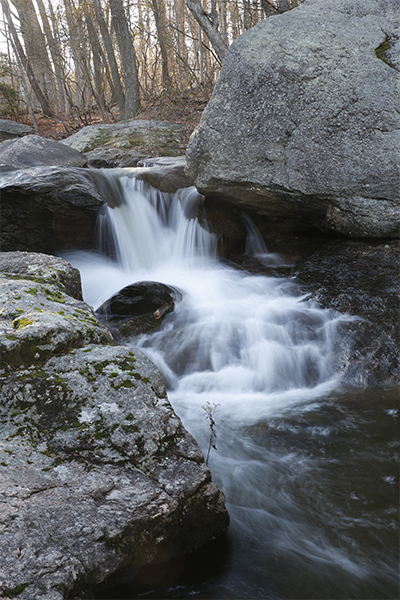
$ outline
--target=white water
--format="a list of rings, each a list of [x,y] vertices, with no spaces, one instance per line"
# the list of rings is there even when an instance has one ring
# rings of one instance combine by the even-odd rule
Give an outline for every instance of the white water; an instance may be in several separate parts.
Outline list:
[[[340,375],[336,371],[336,340],[349,318],[314,307],[291,280],[250,274],[227,266],[216,257],[216,238],[200,226],[195,215],[201,198],[194,189],[181,190],[175,197],[152,190],[122,171],[102,173],[113,208],[108,208],[108,221],[116,248],[116,261],[91,253],[76,252],[63,256],[81,271],[85,301],[96,307],[124,286],[138,281],[153,280],[177,287],[183,292],[183,299],[164,320],[161,331],[131,341],[159,365],[169,389],[169,397],[175,409],[206,455],[210,436],[209,425],[204,408],[209,402],[216,422],[217,450],[211,451],[210,464],[214,479],[226,494],[232,519],[231,534],[234,538],[242,571],[234,564],[227,580],[222,582],[222,597],[285,597],[285,591],[274,592],[276,582],[262,558],[268,555],[270,565],[279,555],[281,563],[301,561],[296,577],[302,594],[307,594],[312,577],[318,577],[323,564],[325,579],[337,584],[342,597],[356,597],[362,582],[382,571],[382,558],[370,560],[353,555],[352,541],[332,542],[332,535],[321,530],[321,523],[329,520],[332,509],[324,499],[321,483],[313,480],[321,466],[321,456],[312,456],[305,450],[301,427],[297,439],[300,445],[274,451],[267,448],[269,436],[278,436],[281,427],[291,438],[302,417],[320,409],[340,382]],[[269,254],[254,225],[245,218],[249,234],[247,250],[261,257],[264,264],[279,265],[279,257]],[[317,417],[308,432],[311,438],[326,441],[334,432],[333,425],[320,426]],[[340,509],[333,513],[330,531],[336,531],[343,516]],[[311,498],[322,514],[310,509]],[[254,555],[244,568],[246,558]]]

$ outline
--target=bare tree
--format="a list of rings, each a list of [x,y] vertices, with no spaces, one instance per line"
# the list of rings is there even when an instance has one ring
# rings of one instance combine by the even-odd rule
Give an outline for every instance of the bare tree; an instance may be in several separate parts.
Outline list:
[[[219,60],[222,64],[226,57],[228,52],[228,46],[219,31],[218,11],[217,8],[216,0],[211,0],[211,12],[206,12],[202,6],[200,0],[186,0],[186,4],[189,9],[210,41]]]

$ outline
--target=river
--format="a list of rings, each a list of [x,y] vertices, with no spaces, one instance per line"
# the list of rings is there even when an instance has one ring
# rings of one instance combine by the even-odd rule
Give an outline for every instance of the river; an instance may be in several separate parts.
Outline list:
[[[97,176],[110,205],[99,224],[99,246],[113,250],[111,258],[99,249],[99,253],[73,252],[62,255],[81,271],[84,299],[95,308],[124,286],[139,281],[157,281],[180,288],[184,297],[165,318],[161,330],[131,339],[162,370],[173,407],[208,458],[214,481],[224,492],[231,521],[227,535],[187,558],[144,572],[131,583],[98,592],[96,598],[345,598],[399,598],[398,527],[398,393],[383,389],[364,390],[344,384],[337,369],[337,342],[352,317],[317,308],[300,290],[294,279],[251,274],[217,258],[217,237],[201,227],[195,215],[201,198],[193,188],[165,195],[136,180],[127,170],[100,171]],[[256,254],[261,265],[279,265],[281,257],[268,253],[254,225],[246,218],[248,233],[247,252]],[[210,415],[213,420],[213,445],[210,449]]]

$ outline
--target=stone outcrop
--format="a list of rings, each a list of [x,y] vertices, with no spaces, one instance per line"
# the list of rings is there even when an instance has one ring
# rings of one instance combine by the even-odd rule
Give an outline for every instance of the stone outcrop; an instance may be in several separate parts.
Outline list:
[[[140,567],[154,561],[165,561],[181,553],[193,550],[224,531],[229,523],[223,496],[213,483],[197,444],[183,427],[168,401],[163,380],[157,368],[136,349],[112,345],[109,333],[96,321],[92,309],[81,300],[79,273],[63,260],[50,256],[15,252],[0,254],[2,309],[0,316],[0,340],[8,358],[1,363],[0,413],[2,422],[0,434],[0,596],[7,598],[58,600],[80,594],[109,577],[132,577]]]
[[[18,123],[14,121],[7,119],[0,119],[0,142],[3,141],[22,137],[34,133],[34,130],[30,127],[24,124]]]
[[[400,145],[399,60],[395,52],[399,38],[400,2],[396,0],[308,0],[294,10],[264,20],[235,41],[224,64],[212,98],[191,138],[187,152],[187,173],[201,193],[222,196],[243,207],[249,207],[261,214],[294,218],[326,230],[336,231],[352,237],[397,237],[399,233]]]
[[[160,154],[168,156],[180,156],[184,150],[183,135],[186,131],[184,126],[163,121],[133,119],[112,124],[91,125],[84,128],[61,142],[81,152],[88,153],[98,148],[120,150],[141,149],[145,147],[157,148]]]
[[[60,143],[35,135],[31,135],[21,139],[11,140],[0,145],[0,173],[6,171],[33,167],[44,166],[83,167],[87,165],[87,158],[79,152]]]

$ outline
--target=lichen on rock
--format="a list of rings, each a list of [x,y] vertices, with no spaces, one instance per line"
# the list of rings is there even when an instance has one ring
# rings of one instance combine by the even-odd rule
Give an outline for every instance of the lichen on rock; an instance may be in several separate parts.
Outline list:
[[[168,401],[162,376],[150,360],[130,346],[116,346],[107,330],[98,323],[91,308],[81,300],[78,272],[62,259],[30,253],[0,253],[0,279],[2,299],[6,301],[0,317],[0,339],[3,351],[0,379],[0,495],[0,597],[17,595],[22,600],[36,599],[56,600],[77,595],[123,569],[133,577],[140,567],[162,556],[166,560],[180,553],[193,550],[224,531],[229,521],[222,492],[213,484],[202,454],[194,439],[184,428]]]

